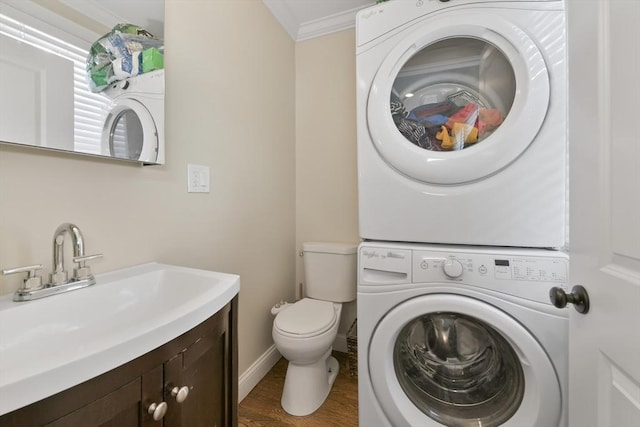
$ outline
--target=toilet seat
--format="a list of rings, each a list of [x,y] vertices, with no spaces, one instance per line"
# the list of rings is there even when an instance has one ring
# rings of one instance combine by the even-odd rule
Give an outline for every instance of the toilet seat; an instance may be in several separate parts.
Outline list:
[[[330,329],[337,322],[334,306],[332,302],[303,298],[278,314],[274,321],[274,326],[278,333],[288,336],[302,338],[319,335]]]

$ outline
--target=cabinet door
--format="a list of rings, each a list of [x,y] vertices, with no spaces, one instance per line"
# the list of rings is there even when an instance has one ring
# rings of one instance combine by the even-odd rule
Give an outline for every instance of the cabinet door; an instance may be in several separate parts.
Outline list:
[[[48,427],[82,427],[87,426],[88,419],[92,425],[104,427],[135,426],[140,425],[141,383],[141,377],[136,379],[101,398],[96,400],[85,406],[46,425]]]
[[[145,427],[162,426],[162,421],[154,421],[152,416],[148,414],[147,409],[152,402],[162,402],[162,380],[163,370],[161,365],[104,396],[52,422],[45,424],[46,427],[85,427],[89,425],[104,427],[135,427],[140,426]]]
[[[162,427],[163,425],[162,419],[157,421],[153,419],[153,415],[148,412],[149,408],[153,403],[160,404],[163,399],[162,387],[163,385],[163,365],[159,365],[142,375],[142,396],[141,400],[139,422],[136,426],[147,427]],[[118,425],[113,425],[116,427],[126,427],[128,424],[123,423]]]
[[[229,351],[228,317],[222,317],[208,332],[182,352],[169,360],[164,365],[164,400],[169,404],[166,417],[164,427],[197,426],[217,427],[231,426],[230,401],[229,393],[231,377],[228,360]],[[180,403],[174,393],[184,386],[188,387],[188,394],[185,400]]]

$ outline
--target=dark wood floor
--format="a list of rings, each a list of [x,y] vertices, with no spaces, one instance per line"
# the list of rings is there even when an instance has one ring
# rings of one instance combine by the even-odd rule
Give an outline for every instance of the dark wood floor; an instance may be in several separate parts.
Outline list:
[[[319,410],[309,416],[299,417],[289,415],[281,408],[280,401],[287,366],[287,362],[283,357],[239,405],[239,427],[279,426],[326,427],[330,426],[343,427],[358,427],[357,381],[357,377],[351,377],[349,373],[348,359],[346,354],[334,351],[333,355],[340,362],[340,370],[327,401],[323,405]]]

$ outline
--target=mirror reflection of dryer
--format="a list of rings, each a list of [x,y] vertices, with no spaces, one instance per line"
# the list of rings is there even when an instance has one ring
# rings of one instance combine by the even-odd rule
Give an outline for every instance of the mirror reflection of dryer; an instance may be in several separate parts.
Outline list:
[[[164,146],[164,70],[157,70],[134,77],[115,83],[103,92],[112,100],[109,112],[105,120],[102,136],[102,149],[105,154],[119,158],[137,161],[147,164],[164,164],[165,159]]]

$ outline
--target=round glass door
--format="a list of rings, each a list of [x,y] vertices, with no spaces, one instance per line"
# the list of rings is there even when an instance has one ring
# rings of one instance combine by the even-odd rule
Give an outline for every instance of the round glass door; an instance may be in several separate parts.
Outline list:
[[[124,99],[117,102],[111,110],[106,119],[103,131],[103,144],[109,155],[117,158],[149,162],[156,162],[158,152],[158,133],[153,119],[147,109],[140,103],[131,99]]]
[[[425,183],[443,185],[468,183],[493,175],[517,159],[534,140],[546,116],[549,103],[549,78],[544,58],[534,42],[519,28],[497,16],[480,13],[449,12],[447,20],[428,18],[416,25],[416,29],[397,43],[382,61],[371,86],[367,107],[367,124],[372,143],[382,158],[403,175]]]
[[[439,312],[423,315],[413,320],[403,327],[394,346],[394,367],[400,385],[413,404],[428,416],[442,424],[452,427],[468,427],[470,421],[484,427],[494,427],[502,424],[516,412],[524,396],[524,376],[519,359],[509,343],[492,327],[479,319],[455,313]]]
[[[367,361],[367,374],[378,403],[392,425],[405,425],[465,427],[505,426],[509,427],[558,425],[563,404],[557,374],[545,350],[534,336],[511,315],[497,308],[505,302],[487,295],[481,300],[468,296],[443,292],[417,296],[394,306],[377,324],[368,344]]]
[[[497,130],[511,110],[516,93],[516,81],[512,66],[504,54],[494,45],[480,39],[456,37],[443,40],[426,46],[407,61],[398,72],[392,87],[390,99],[390,110],[394,123],[398,130],[409,142],[423,149],[435,151],[453,151],[468,148],[485,140]]]

